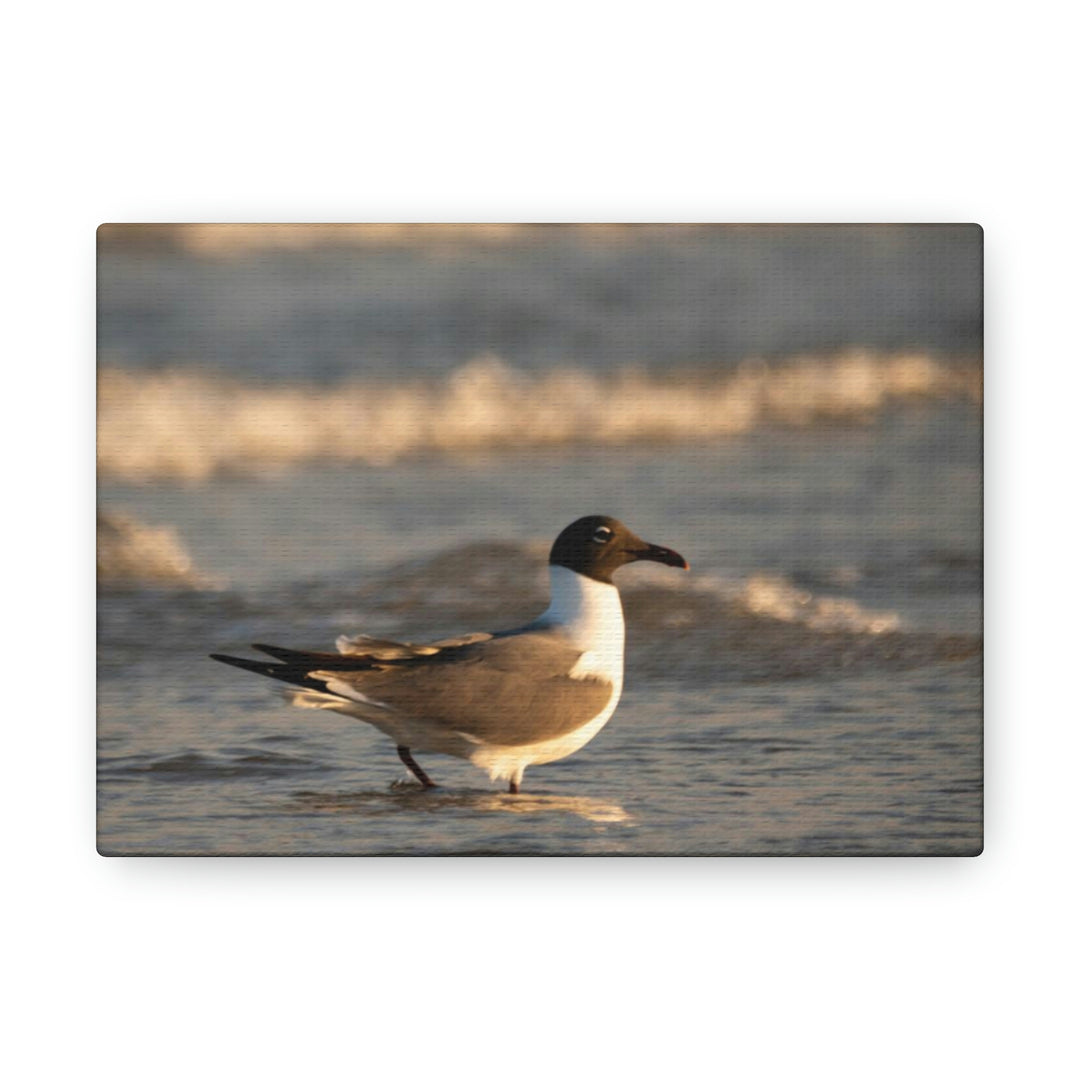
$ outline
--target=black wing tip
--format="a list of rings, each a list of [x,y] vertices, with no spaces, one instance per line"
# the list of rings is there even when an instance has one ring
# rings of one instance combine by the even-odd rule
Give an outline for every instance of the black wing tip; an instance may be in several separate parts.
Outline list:
[[[211,659],[228,664],[253,670],[259,670],[275,666],[263,659],[257,659],[237,657],[225,654],[214,653],[208,654]],[[254,643],[251,647],[279,660],[284,658],[290,651],[278,647]]]
[[[267,660],[236,657],[223,654],[209,654],[210,658],[246,671],[282,681],[293,685],[325,691],[326,683],[310,675],[311,665],[303,664],[275,663]]]
[[[237,657],[224,654],[209,654],[209,658],[217,661],[248,670],[262,672],[266,669],[272,666],[266,661]]]

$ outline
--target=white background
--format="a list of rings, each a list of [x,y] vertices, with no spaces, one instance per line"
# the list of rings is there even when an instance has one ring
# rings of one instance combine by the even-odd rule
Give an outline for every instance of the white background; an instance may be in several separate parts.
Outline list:
[[[1075,35],[1048,2],[998,9],[970,3],[577,4],[434,4],[289,6],[189,3],[22,6],[6,16],[3,78],[6,209],[3,451],[6,487],[4,845],[6,1052],[10,1076],[202,1077],[484,1073],[542,1077],[672,1075],[880,1077],[1062,1074],[1077,1013],[1075,907],[1076,392]],[[976,860],[105,860],[94,852],[94,374],[94,228],[102,221],[403,221],[977,221],[986,228],[986,852]]]

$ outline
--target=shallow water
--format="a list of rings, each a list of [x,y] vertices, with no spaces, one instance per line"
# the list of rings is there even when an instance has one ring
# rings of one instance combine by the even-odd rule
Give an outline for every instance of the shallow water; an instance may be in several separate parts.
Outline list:
[[[451,758],[426,761],[442,787],[428,792],[404,780],[390,742],[347,720],[245,716],[244,721],[209,717],[191,701],[155,705],[155,720],[179,736],[185,729],[208,749],[183,751],[158,739],[140,753],[105,718],[101,773],[100,848],[109,854],[975,854],[981,846],[981,714],[967,689],[979,672],[970,662],[882,679],[868,676],[824,680],[779,691],[760,686],[733,688],[712,702],[676,687],[642,687],[625,697],[616,718],[589,747],[563,762],[532,770],[519,797],[492,790],[480,773]]]

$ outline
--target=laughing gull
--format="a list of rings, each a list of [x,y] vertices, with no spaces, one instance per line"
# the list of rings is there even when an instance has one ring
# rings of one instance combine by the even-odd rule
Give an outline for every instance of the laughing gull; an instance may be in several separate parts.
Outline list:
[[[645,542],[615,518],[594,514],[573,522],[559,534],[549,554],[551,604],[536,620],[518,629],[493,633],[475,633],[422,645],[358,636],[337,638],[338,653],[306,652],[258,644],[252,647],[272,657],[274,662],[215,654],[211,658],[294,685],[285,695],[297,706],[335,711],[366,721],[395,740],[401,760],[426,789],[436,786],[412,757],[412,749],[448,754],[471,761],[495,780],[509,781],[509,793],[517,794],[526,767],[565,758],[589,742],[609,720],[619,702],[623,684],[624,625],[621,601],[611,576],[625,564],[644,559],[688,570],[687,560],[673,550]]]

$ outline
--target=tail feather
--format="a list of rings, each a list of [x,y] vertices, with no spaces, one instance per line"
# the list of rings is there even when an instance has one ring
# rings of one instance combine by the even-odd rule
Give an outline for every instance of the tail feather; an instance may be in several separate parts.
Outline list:
[[[236,657],[223,654],[210,654],[212,659],[258,674],[311,690],[327,692],[326,680],[314,676],[312,672],[349,672],[368,671],[385,667],[395,661],[370,655],[301,651],[257,642],[252,647],[272,657],[273,661]]]
[[[326,693],[328,689],[326,680],[312,673],[324,674],[334,672],[368,672],[410,667],[414,665],[459,660],[465,647],[491,638],[491,634],[472,634],[428,645],[416,645],[363,636],[338,639],[339,653],[302,651],[261,643],[253,644],[253,648],[269,656],[272,660],[242,658],[221,654],[210,654],[214,660],[306,689]]]
[[[311,676],[312,665],[308,663],[274,663],[269,661],[248,659],[221,654],[210,654],[210,658],[248,671],[312,690],[326,691],[326,681]]]

